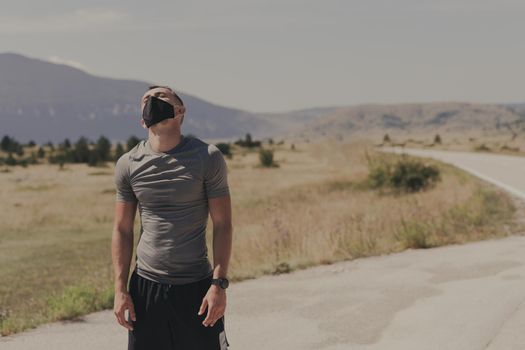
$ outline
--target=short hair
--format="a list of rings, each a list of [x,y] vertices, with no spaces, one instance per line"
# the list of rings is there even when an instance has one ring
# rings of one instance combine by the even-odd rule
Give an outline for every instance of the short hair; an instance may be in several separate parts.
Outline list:
[[[184,105],[184,104],[181,98],[177,95],[173,89],[168,86],[152,85],[153,86],[149,86],[147,92],[153,89],[158,88],[163,88],[167,89],[172,92],[172,93],[176,100],[178,100],[183,107]]]

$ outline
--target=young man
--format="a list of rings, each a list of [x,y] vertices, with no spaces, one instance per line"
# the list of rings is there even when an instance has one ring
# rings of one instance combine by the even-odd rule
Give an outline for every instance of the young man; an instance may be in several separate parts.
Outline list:
[[[141,102],[142,117],[141,124],[148,132],[148,139],[140,141],[135,147],[120,157],[115,166],[115,180],[116,190],[115,219],[112,240],[112,255],[115,278],[114,312],[119,323],[128,329],[128,350],[172,349],[193,350],[223,350],[229,347],[225,332],[224,315],[226,304],[227,273],[232,241],[231,206],[225,159],[218,148],[199,139],[181,134],[181,127],[186,109],[181,99],[170,87],[152,86],[143,96]],[[134,223],[137,205],[140,213],[141,226],[135,268],[127,285],[133,249]],[[208,258],[205,233],[209,213],[213,224],[213,268]]]

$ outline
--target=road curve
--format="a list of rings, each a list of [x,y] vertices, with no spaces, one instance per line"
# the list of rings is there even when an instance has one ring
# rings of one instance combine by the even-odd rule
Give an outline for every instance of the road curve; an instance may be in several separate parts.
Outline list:
[[[434,150],[408,149],[396,147],[398,148],[384,148],[382,151],[398,153],[405,153],[411,155],[436,159],[451,164],[468,172],[482,179],[506,190],[525,200],[525,180],[523,176],[525,173],[525,157],[518,156],[483,153],[444,151]]]
[[[525,236],[517,235],[504,238],[421,250],[409,250],[399,253],[359,259],[311,268],[277,276],[268,276],[232,284],[228,292],[228,305],[226,313],[226,333],[231,349],[255,349],[392,350],[448,350],[515,350],[525,350],[525,268]],[[42,349],[60,350],[65,349],[126,349],[127,331],[116,323],[110,310],[87,315],[83,322],[55,323],[13,336],[0,338],[0,350]],[[514,157],[473,154],[451,154],[433,151],[416,155],[434,157],[475,171],[493,183],[500,183],[516,194],[525,193],[525,177],[518,176],[525,171],[525,162]]]

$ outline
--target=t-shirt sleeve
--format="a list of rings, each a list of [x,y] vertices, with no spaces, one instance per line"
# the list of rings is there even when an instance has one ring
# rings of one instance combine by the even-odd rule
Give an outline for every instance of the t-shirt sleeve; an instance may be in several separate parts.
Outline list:
[[[204,181],[205,191],[208,198],[224,196],[230,195],[227,172],[227,164],[221,151],[214,145],[210,144],[208,147],[208,155],[204,162]]]
[[[130,182],[129,161],[129,156],[126,152],[118,159],[115,165],[114,177],[114,181],[116,186],[116,201],[134,202],[138,201],[134,193]]]

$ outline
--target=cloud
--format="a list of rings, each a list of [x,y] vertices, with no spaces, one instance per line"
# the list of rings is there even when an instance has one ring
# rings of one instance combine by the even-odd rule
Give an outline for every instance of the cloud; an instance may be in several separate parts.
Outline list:
[[[87,67],[81,63],[77,61],[66,59],[56,56],[51,56],[47,59],[51,62],[57,64],[62,64],[66,65],[85,71],[87,71]]]

